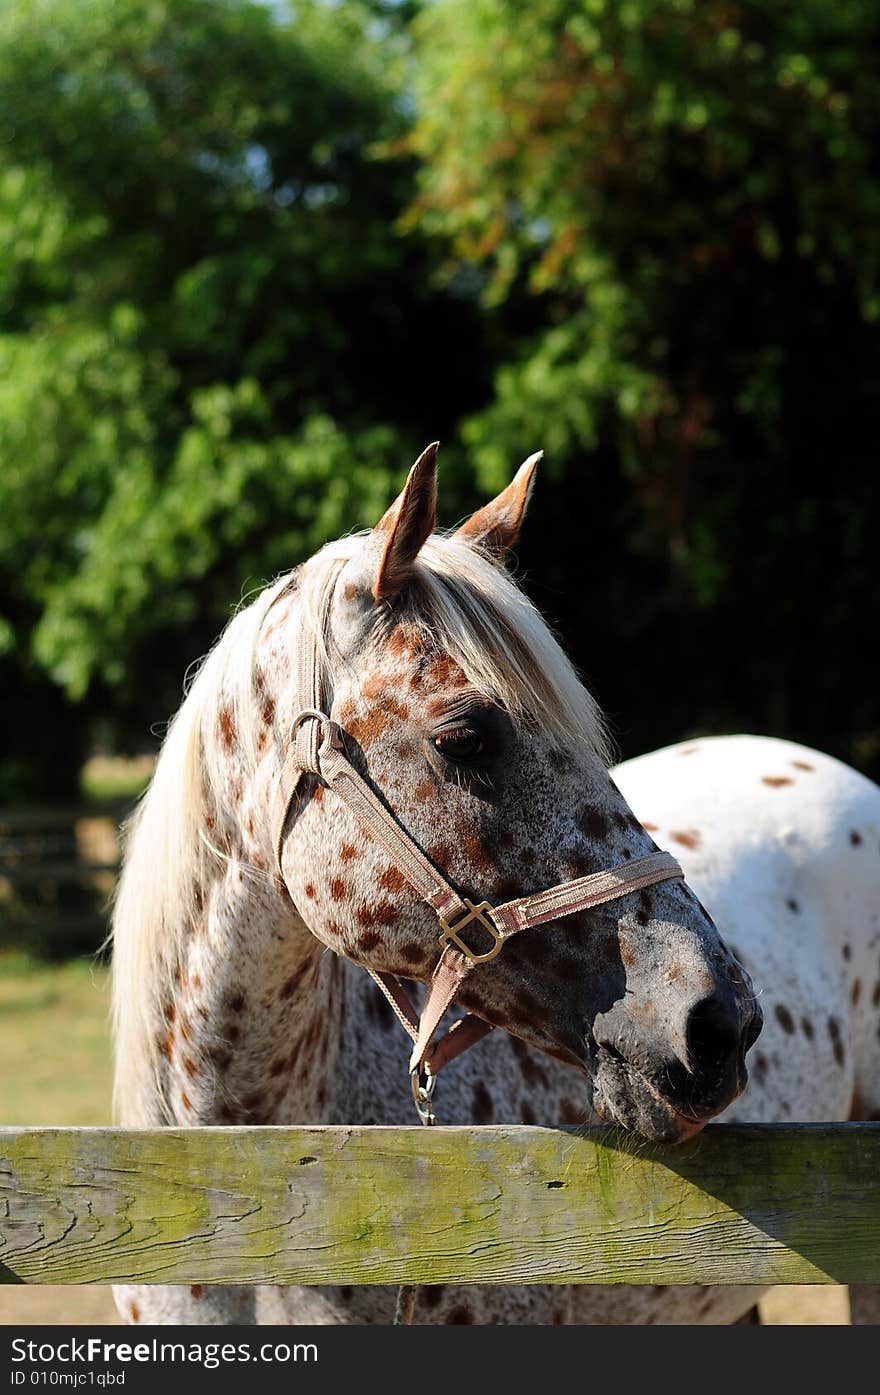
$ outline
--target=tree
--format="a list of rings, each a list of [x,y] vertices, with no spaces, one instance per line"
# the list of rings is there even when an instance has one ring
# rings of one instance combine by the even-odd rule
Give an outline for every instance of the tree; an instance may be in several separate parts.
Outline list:
[[[339,533],[379,517],[415,450],[451,425],[449,402],[480,400],[480,327],[468,299],[433,288],[436,252],[425,237],[401,238],[395,225],[413,192],[413,161],[378,161],[377,144],[398,138],[407,124],[399,102],[399,22],[382,22],[383,6],[299,1],[288,11],[244,0],[13,0],[0,15],[0,220],[8,253],[0,270],[0,570],[6,602],[1,630],[8,728],[25,731],[39,691],[52,715],[40,719],[46,761],[6,764],[6,794],[69,785],[96,714],[130,737],[175,708],[186,664],[206,649],[229,615],[229,601]],[[74,716],[47,682],[80,704]]]
[[[742,725],[803,736],[875,770],[880,762],[875,696],[862,629],[878,603],[874,548],[880,517],[875,441],[880,423],[880,255],[877,151],[880,134],[880,15],[867,0],[762,4],[752,0],[539,0],[525,8],[510,0],[440,0],[417,21],[419,123],[411,147],[421,157],[421,193],[410,222],[455,240],[449,269],[476,268],[493,305],[531,292],[540,323],[507,344],[490,407],[471,416],[463,431],[489,486],[500,483],[514,442],[544,445],[560,488],[542,518],[557,612],[588,668],[610,677],[601,693],[618,717],[627,749],[639,749],[691,729]],[[583,586],[571,587],[587,556]]]

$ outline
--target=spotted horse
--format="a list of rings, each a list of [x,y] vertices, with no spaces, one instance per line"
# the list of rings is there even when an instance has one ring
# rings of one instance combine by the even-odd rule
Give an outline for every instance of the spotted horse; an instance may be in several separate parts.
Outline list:
[[[502,951],[453,977],[450,995],[486,1039],[448,1063],[442,1074],[442,1120],[453,1124],[613,1122],[648,1139],[679,1140],[716,1116],[762,1120],[864,1117],[880,1107],[878,861],[880,790],[833,759],[788,743],[748,737],[706,739],[647,755],[608,772],[608,743],[600,713],[545,624],[503,566],[527,508],[537,456],[526,462],[509,487],[451,534],[436,533],[436,447],[418,459],[401,494],[373,530],[331,543],[237,614],[203,664],[168,732],[152,783],[130,827],[113,920],[116,1117],[127,1127],[229,1124],[409,1124],[413,1102],[402,1070],[401,983],[412,997],[465,959],[473,931]],[[418,1290],[416,1323],[731,1322],[754,1303],[755,1290],[435,1285]],[[175,1324],[392,1322],[396,1295],[391,1287],[122,1286],[115,1299],[126,1321]],[[553,907],[560,910],[502,937],[505,907]],[[471,925],[447,915],[440,950],[437,907],[490,904]],[[414,1048],[417,1094],[426,1093],[431,1046]],[[350,792],[363,790],[373,821]]]

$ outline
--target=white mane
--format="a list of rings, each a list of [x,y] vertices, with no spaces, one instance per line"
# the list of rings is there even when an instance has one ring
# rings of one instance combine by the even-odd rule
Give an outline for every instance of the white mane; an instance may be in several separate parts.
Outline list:
[[[365,534],[355,534],[327,545],[297,573],[281,576],[233,619],[202,665],[166,735],[152,783],[126,829],[126,852],[113,915],[113,1022],[116,1060],[114,1102],[115,1116],[129,1125],[142,1126],[170,1122],[170,1111],[162,1099],[159,1036],[163,1005],[179,970],[184,942],[198,913],[199,889],[209,885],[221,855],[205,838],[205,802],[211,790],[202,733],[222,696],[237,732],[245,782],[256,770],[260,696],[255,682],[257,646],[265,614],[284,591],[296,584],[300,630],[297,643],[316,644],[332,681],[332,659],[326,643],[327,614],[340,571],[363,547]],[[516,722],[539,722],[563,750],[591,747],[607,765],[610,747],[600,712],[537,610],[503,569],[461,537],[435,535],[424,545],[415,564],[406,602],[407,619],[424,627],[463,670],[474,685],[501,703]]]

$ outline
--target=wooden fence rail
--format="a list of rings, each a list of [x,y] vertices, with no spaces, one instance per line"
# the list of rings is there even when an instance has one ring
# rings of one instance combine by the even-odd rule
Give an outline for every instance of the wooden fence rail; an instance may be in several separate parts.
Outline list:
[[[82,1129],[0,1129],[0,1282],[40,1284],[138,1282],[384,1283],[449,1281],[705,1284],[880,1283],[880,1124],[829,1125],[714,1127],[678,1147],[651,1146],[608,1129],[304,1127],[148,1130]]]

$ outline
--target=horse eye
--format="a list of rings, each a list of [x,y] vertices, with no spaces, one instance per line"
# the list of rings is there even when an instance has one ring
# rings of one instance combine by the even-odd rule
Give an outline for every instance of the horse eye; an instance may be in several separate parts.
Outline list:
[[[468,727],[460,727],[442,732],[433,738],[433,743],[439,754],[454,760],[472,760],[483,752],[485,743],[482,735]]]

